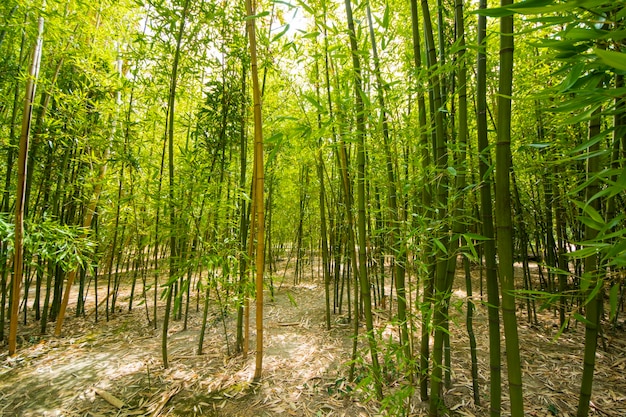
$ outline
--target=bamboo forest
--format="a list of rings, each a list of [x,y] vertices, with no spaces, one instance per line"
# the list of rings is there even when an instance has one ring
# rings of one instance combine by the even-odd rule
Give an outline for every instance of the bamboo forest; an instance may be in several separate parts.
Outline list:
[[[1,0],[0,9],[0,416],[310,416],[625,417],[626,411],[626,9],[625,0],[342,0]]]

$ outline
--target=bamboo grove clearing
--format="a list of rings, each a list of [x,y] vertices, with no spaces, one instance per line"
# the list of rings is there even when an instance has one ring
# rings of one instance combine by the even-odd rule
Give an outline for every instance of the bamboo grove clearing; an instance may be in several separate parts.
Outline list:
[[[364,0],[326,1],[111,0],[79,1],[5,0],[0,6],[0,189],[0,342],[2,415],[340,415],[620,416],[626,414],[624,324],[626,146],[625,7],[600,0],[538,0],[489,2]]]

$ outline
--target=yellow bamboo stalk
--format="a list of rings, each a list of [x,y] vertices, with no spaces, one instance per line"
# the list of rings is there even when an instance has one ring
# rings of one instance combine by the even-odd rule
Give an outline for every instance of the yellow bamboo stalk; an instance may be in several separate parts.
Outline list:
[[[18,177],[16,195],[15,224],[14,277],[13,275],[9,335],[9,355],[14,355],[16,351],[17,329],[21,283],[23,271],[23,247],[24,217],[27,166],[30,131],[32,120],[32,107],[34,100],[41,59],[43,39],[44,20],[41,16],[38,20],[38,35],[34,49],[26,87],[18,159]]]
[[[255,280],[256,284],[256,362],[254,379],[259,379],[262,374],[263,348],[263,285],[264,263],[264,191],[263,144],[261,102],[261,92],[259,84],[256,45],[255,21],[252,0],[246,0],[247,28],[249,40],[251,63],[251,70],[253,89],[254,121],[254,177],[256,217],[257,226],[256,231],[256,258],[255,266],[256,276]]]

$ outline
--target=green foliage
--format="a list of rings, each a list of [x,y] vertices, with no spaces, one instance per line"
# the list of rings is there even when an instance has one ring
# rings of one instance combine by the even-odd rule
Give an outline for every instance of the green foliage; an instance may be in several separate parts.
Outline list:
[[[594,52],[602,63],[616,70],[621,71],[626,71],[626,53],[622,52],[613,51],[609,51],[597,48],[594,48]]]
[[[96,245],[92,237],[85,233],[81,227],[63,225],[53,219],[46,219],[38,222],[30,222],[25,223],[24,247],[26,253],[31,255],[26,258],[31,266],[35,266],[39,262],[49,262],[59,265],[65,272],[75,269],[79,266],[90,270],[93,266],[94,253]],[[10,258],[13,252],[14,244],[14,224],[9,222],[5,214],[0,214],[0,240],[7,249],[6,256]]]
[[[381,403],[381,409],[386,415],[393,416],[408,416],[407,402],[410,400],[414,393],[415,389],[412,385],[406,384],[393,391],[393,393],[387,394]]]
[[[288,298],[290,303],[293,307],[297,307],[297,303],[296,301],[291,293],[292,292],[287,291],[286,294]]]

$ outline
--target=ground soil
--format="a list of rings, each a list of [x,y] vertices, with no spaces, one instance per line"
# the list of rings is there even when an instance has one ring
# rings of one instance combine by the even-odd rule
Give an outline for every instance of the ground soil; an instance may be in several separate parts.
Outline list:
[[[193,297],[186,330],[183,320],[172,321],[169,333],[169,368],[164,370],[161,355],[161,320],[156,329],[148,323],[145,305],[136,305],[128,312],[128,287],[123,284],[117,311],[106,321],[101,311],[97,325],[93,312],[95,305],[90,297],[87,302],[87,318],[74,318],[70,307],[62,338],[40,335],[36,321],[21,327],[19,351],[15,357],[7,357],[6,346],[0,346],[0,416],[367,416],[390,415],[425,416],[427,404],[420,401],[417,392],[399,406],[406,384],[395,366],[394,342],[398,331],[389,324],[389,310],[376,311],[382,361],[385,365],[385,400],[382,404],[374,400],[362,364],[355,366],[360,386],[347,380],[352,343],[352,325],[348,324],[345,315],[333,315],[331,331],[325,329],[324,288],[318,277],[307,277],[298,285],[293,285],[291,274],[276,277],[274,300],[266,292],[263,378],[254,383],[255,351],[251,350],[246,357],[233,354],[235,313],[227,309],[225,316],[212,294],[208,324],[202,355],[197,355],[202,303],[198,312]],[[572,325],[555,341],[559,320],[550,309],[538,310],[538,324],[529,325],[520,300],[518,313],[524,378],[526,416],[575,416],[582,366],[584,325]],[[474,325],[477,341],[481,406],[473,403],[469,344],[464,320],[467,298],[463,279],[458,278],[453,298],[451,327],[452,385],[444,391],[449,416],[488,416],[489,384],[487,312],[477,295]],[[606,326],[603,346],[599,346],[591,414],[599,416],[626,416],[626,341],[622,330],[609,332]],[[503,388],[503,416],[510,416],[506,384]],[[364,342],[359,340],[359,357],[368,358]],[[478,271],[474,271],[474,291],[478,292]],[[252,335],[254,339],[254,312],[252,308]],[[417,326],[413,330],[417,341],[420,330]],[[101,301],[106,291],[102,287],[99,292]]]

